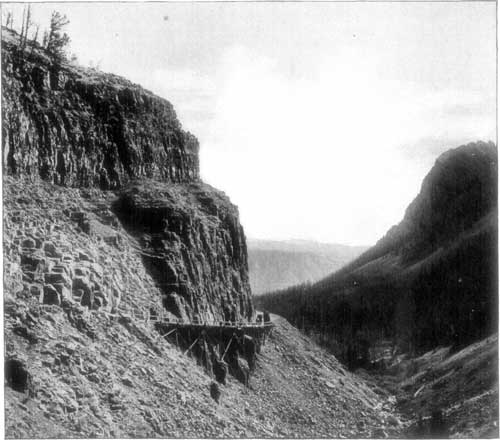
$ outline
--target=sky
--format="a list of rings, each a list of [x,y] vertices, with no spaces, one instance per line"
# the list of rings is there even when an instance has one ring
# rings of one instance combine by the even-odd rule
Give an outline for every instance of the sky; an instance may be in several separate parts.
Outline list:
[[[191,3],[117,3],[33,4],[33,19],[44,27],[48,26],[52,9],[65,13],[70,21],[67,31],[71,38],[70,50],[83,66],[98,66],[101,70],[122,75],[172,102],[184,129],[193,133],[200,140],[200,165],[202,180],[224,191],[239,208],[240,218],[248,237],[273,240],[300,239],[357,245],[373,245],[390,227],[401,220],[408,205],[418,193],[423,179],[441,152],[478,139],[496,141],[496,14],[494,2],[406,3]],[[3,10],[13,9],[15,24],[21,22],[21,5],[4,5]]]

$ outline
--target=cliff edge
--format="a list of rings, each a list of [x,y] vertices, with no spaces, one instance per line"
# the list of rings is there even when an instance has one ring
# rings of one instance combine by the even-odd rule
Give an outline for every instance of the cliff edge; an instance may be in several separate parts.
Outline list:
[[[34,42],[20,49],[18,34],[4,28],[2,36],[3,173],[23,181],[27,187],[40,179],[66,188],[95,189],[86,199],[102,199],[96,214],[72,205],[67,214],[84,233],[118,245],[117,237],[123,232],[133,241],[141,266],[152,278],[162,308],[174,318],[205,320],[250,320],[254,314],[249,285],[245,238],[238,216],[238,210],[223,193],[204,184],[199,178],[198,142],[194,136],[183,130],[170,103],[124,78],[73,65],[56,59]],[[18,224],[20,239],[12,249],[12,242],[6,242],[10,257],[23,267],[30,266],[30,271],[42,271],[43,280],[26,280],[23,289],[45,292],[56,288],[57,303],[65,298],[92,297],[92,306],[110,311],[119,307],[122,284],[102,283],[106,269],[76,274],[71,254],[72,239],[66,243],[67,253],[57,247],[58,239],[52,239],[36,224],[27,232]],[[11,225],[11,206],[7,203],[7,226]],[[52,266],[68,275],[57,277]],[[5,186],[19,184],[8,179]],[[58,259],[49,265],[46,258]],[[126,229],[117,233],[119,225]]]
[[[59,62],[35,43],[24,50],[19,48],[19,35],[8,29],[2,27],[2,67],[3,125],[2,140],[4,169],[9,175],[20,176],[38,175],[45,180],[57,184],[74,187],[98,187],[102,189],[120,188],[132,179],[149,178],[165,182],[185,182],[197,180],[199,176],[198,143],[195,137],[182,129],[171,103],[118,76]]]

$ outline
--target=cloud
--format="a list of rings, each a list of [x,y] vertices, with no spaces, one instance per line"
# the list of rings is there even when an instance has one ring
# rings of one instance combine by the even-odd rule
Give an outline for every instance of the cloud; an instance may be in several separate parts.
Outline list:
[[[248,3],[172,4],[117,5],[105,4],[60,4],[60,11],[69,15],[72,49],[83,62],[103,59],[102,69],[123,75],[171,101],[183,126],[200,138],[202,178],[225,191],[239,207],[247,235],[265,238],[312,238],[317,240],[367,244],[374,242],[393,224],[401,219],[405,208],[419,190],[422,179],[441,150],[480,138],[495,138],[495,58],[495,4],[477,3],[334,3]],[[48,23],[52,5],[33,5],[36,22]]]
[[[379,77],[376,60],[343,53],[324,59],[310,74],[308,78],[288,76],[273,60],[243,47],[233,47],[227,51],[218,69],[214,115],[207,134],[202,140],[201,158],[202,176],[211,183],[227,192],[240,209],[244,225],[250,236],[276,238],[303,237],[326,241],[339,241],[357,244],[372,243],[402,217],[407,204],[416,196],[422,180],[441,148],[453,147],[458,140],[480,135],[494,128],[494,119],[480,114],[468,121],[451,111],[459,105],[466,107],[480,101],[474,92],[446,90],[436,93],[418,87],[414,84],[387,80]]]
[[[416,196],[423,178],[439,154],[446,149],[479,138],[491,138],[495,130],[494,90],[489,96],[472,88],[443,88],[436,90],[425,85],[387,76],[376,52],[367,52],[358,47],[351,50],[339,49],[313,61],[308,69],[290,70],[289,64],[245,45],[235,44],[226,47],[210,69],[186,68],[164,68],[148,71],[135,67],[120,73],[171,101],[184,127],[200,139],[201,171],[204,180],[225,191],[238,206],[248,235],[266,238],[308,238],[324,241],[363,244],[373,243],[393,224],[400,220],[408,203]]]

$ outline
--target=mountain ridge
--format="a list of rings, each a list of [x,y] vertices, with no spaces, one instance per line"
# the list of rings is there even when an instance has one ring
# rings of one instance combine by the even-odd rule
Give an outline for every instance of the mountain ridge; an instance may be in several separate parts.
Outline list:
[[[326,243],[304,240],[265,240],[247,239],[250,283],[253,295],[259,295],[263,293],[301,283],[307,283],[317,281],[327,274],[354,258],[365,249],[365,247]]]
[[[436,345],[450,343],[462,346],[488,334],[495,328],[496,287],[497,211],[497,149],[493,143],[477,142],[453,149],[438,158],[434,166],[424,180],[419,194],[409,206],[402,221],[391,229],[374,246],[333,274],[308,287],[291,289],[258,298],[258,306],[283,315],[296,324],[317,328],[316,321],[320,324],[325,335],[336,335],[332,347],[335,353],[346,361],[350,350],[384,337],[397,339],[402,349],[421,351]],[[455,288],[459,297],[453,299]]]

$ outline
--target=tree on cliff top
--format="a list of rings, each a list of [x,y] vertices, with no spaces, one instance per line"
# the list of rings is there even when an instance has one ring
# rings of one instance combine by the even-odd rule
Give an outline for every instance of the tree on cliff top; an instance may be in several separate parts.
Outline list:
[[[60,61],[66,59],[66,48],[70,41],[70,37],[63,31],[64,27],[68,25],[69,21],[66,16],[54,10],[52,13],[49,31],[44,33],[43,46]]]

